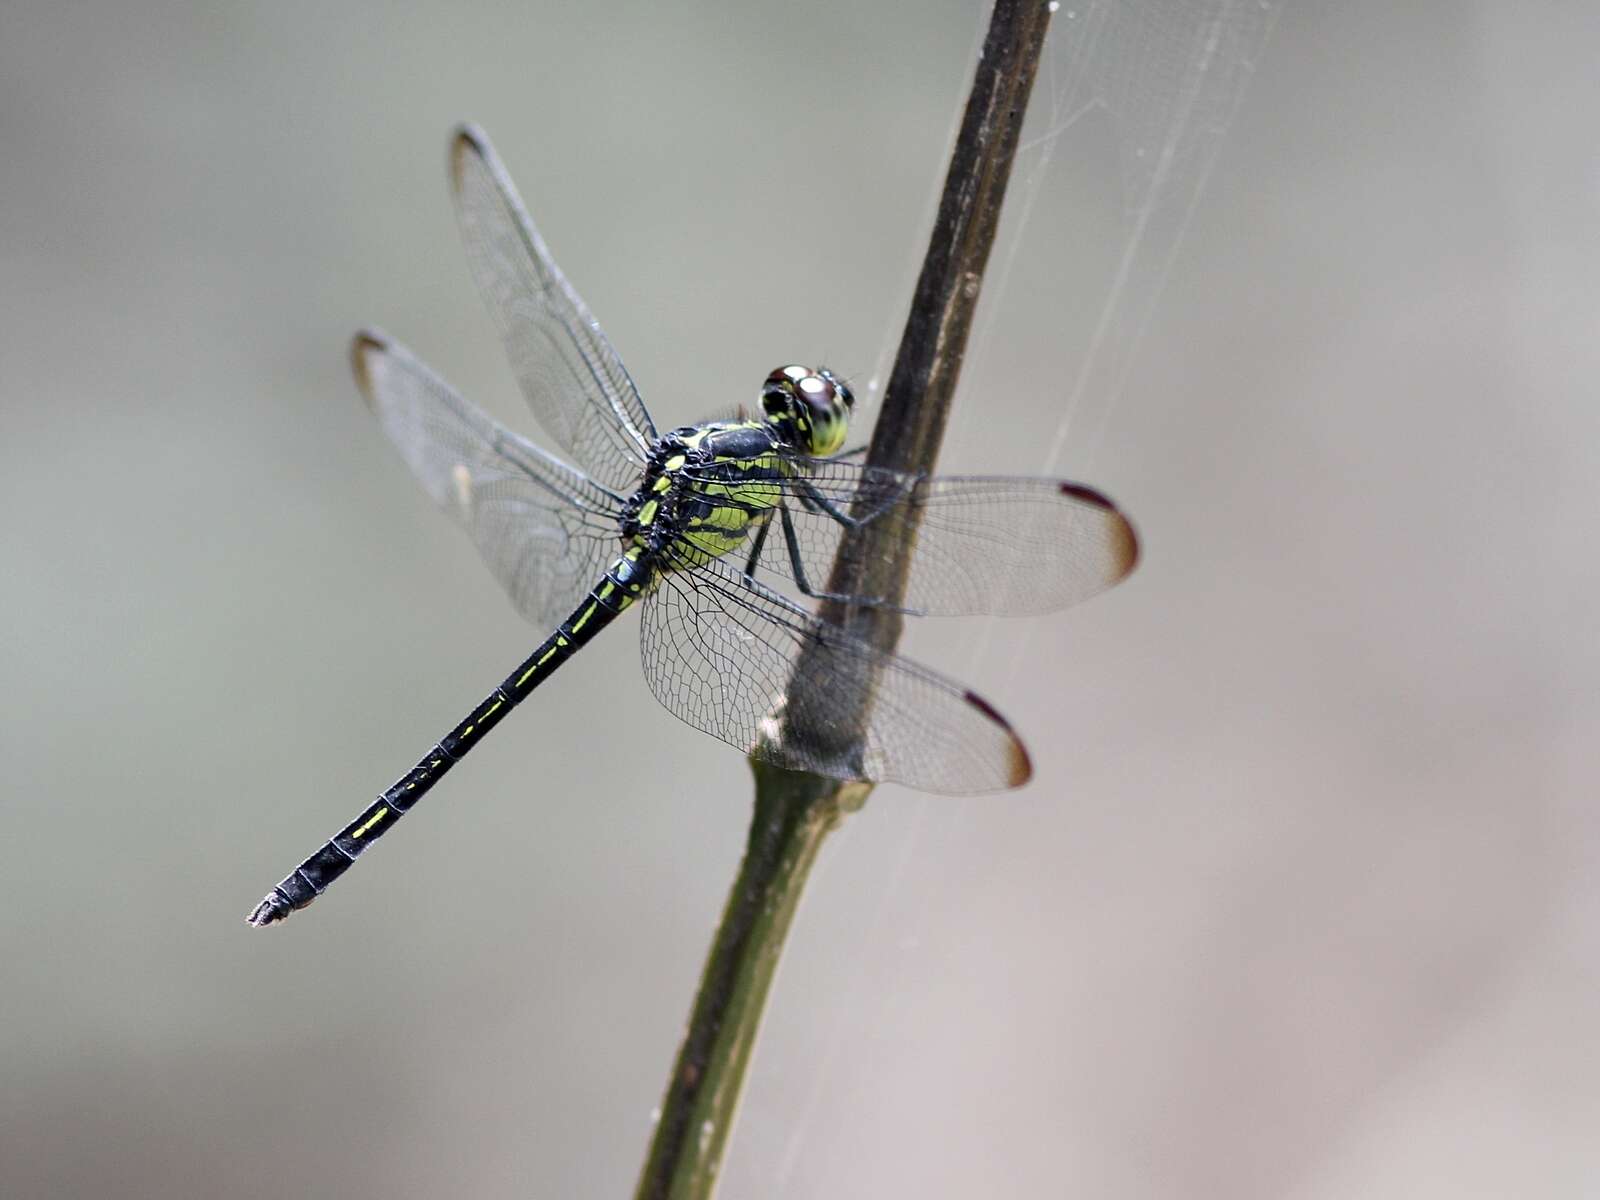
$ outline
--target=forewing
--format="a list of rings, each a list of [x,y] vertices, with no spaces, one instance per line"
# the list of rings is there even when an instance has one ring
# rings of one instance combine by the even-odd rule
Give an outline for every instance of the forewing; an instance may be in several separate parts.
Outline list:
[[[656,431],[633,383],[589,309],[560,271],[527,213],[508,174],[483,132],[471,125],[460,127],[452,143],[451,173],[459,223],[472,273],[501,331],[515,375],[524,394],[544,428],[581,468],[614,491],[631,491],[642,473],[646,450]]]
[[[680,719],[736,747],[784,767],[844,779],[889,780],[932,792],[959,794],[995,791],[1022,785],[1031,773],[1026,751],[1008,724],[993,708],[960,685],[908,659],[885,654],[741,576],[718,561],[699,569],[666,572],[644,607],[640,639],[646,677],[657,699]],[[815,685],[795,690],[796,701],[810,708],[787,714],[794,724],[822,734],[811,746],[778,737],[785,694],[803,649],[820,641],[824,651],[805,656],[810,669],[821,673]],[[853,754],[827,748],[851,743],[847,716],[866,692],[871,694],[864,740]]]
[[[388,437],[431,498],[465,528],[520,612],[537,625],[550,628],[570,613],[602,573],[618,546],[617,498],[467,402],[409,351],[375,330],[358,333],[351,348],[357,382]]]
[[[915,546],[903,609],[934,615],[1031,615],[1059,610],[1089,598],[1127,577],[1138,560],[1138,540],[1132,525],[1108,498],[1085,486],[1060,480],[1016,477],[922,477],[836,460],[796,460],[786,499],[795,535],[795,556],[776,522],[765,542],[760,567],[777,576],[794,579],[796,555],[812,589],[824,591],[845,527],[829,510],[886,530],[889,544]]]

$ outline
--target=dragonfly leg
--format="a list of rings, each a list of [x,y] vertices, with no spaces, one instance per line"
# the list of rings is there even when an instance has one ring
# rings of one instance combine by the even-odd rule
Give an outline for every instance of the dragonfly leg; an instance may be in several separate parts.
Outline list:
[[[846,528],[856,528],[866,522],[853,518],[817,492],[805,478],[796,478],[795,483],[795,495],[809,512],[825,514]]]
[[[759,527],[752,539],[751,549],[744,570],[744,575],[747,580],[754,580],[756,570],[764,544],[770,529],[770,510],[766,519],[759,521]]]
[[[848,603],[863,607],[879,607],[892,609],[912,615],[924,615],[919,611],[873,598],[835,593],[815,588],[811,584],[804,567],[799,545],[797,532],[787,506],[780,504],[778,510],[782,525],[794,582],[801,593],[813,599]],[[842,522],[852,526],[861,524],[842,516]]]
[[[820,598],[818,592],[811,587],[804,567],[792,518],[786,506],[780,504],[778,507],[794,581],[801,592],[809,597]]]

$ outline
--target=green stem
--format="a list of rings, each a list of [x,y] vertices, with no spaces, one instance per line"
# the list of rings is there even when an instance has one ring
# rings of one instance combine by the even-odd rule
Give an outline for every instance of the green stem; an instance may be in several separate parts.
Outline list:
[[[641,1200],[712,1195],[770,986],[804,885],[827,834],[864,799],[869,786],[779,770],[754,761],[758,792],[745,854],[728,900],[705,968],[684,1041],[663,1104],[651,1150],[636,1195]]]
[[[872,786],[777,769],[752,759],[756,780],[755,808],[745,855],[715,936],[636,1194],[637,1200],[706,1200],[713,1195],[772,979],[807,877],[827,834],[864,802]],[[1048,23],[1049,7],[1041,0],[996,0],[946,178],[941,202],[867,462],[913,472],[931,472],[943,434]],[[862,738],[870,712],[870,697],[814,696],[805,691],[827,672],[807,671],[809,651],[803,651],[791,678],[784,718],[773,736],[815,746]],[[885,523],[867,523],[843,536],[830,579],[830,593],[900,598],[909,572],[912,540],[884,541]],[[828,602],[822,616],[889,652],[900,633],[899,614],[885,607],[859,609]],[[813,728],[803,716],[826,713],[828,728]]]

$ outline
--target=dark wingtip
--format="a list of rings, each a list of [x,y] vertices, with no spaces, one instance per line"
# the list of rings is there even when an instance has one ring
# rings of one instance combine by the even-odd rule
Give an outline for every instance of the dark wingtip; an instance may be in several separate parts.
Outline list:
[[[486,132],[477,123],[470,121],[462,121],[457,124],[452,132],[452,145],[466,143],[481,152],[488,143]]]
[[[1116,511],[1116,507],[1112,501],[1103,494],[1087,486],[1068,481],[1061,481],[1058,486],[1061,493],[1091,505],[1110,511]]]
[[[1112,550],[1116,557],[1118,575],[1114,582],[1126,577],[1135,569],[1141,553],[1139,539],[1132,524],[1111,499],[1099,491],[1077,483],[1063,481],[1058,484],[1062,494],[1103,511],[1113,518],[1115,523],[1111,532]]]
[[[391,352],[392,344],[389,338],[380,330],[370,327],[358,331],[353,337],[350,348],[352,370],[361,393],[370,407],[374,401],[374,392],[368,355],[385,354]]]
[[[1138,564],[1141,554],[1141,546],[1137,532],[1132,523],[1121,513],[1117,512],[1118,525],[1114,535],[1116,539],[1114,548],[1119,556],[1119,579],[1129,576]]]
[[[1015,789],[1023,786],[1031,780],[1033,769],[1030,756],[1023,742],[1013,732],[1012,739],[1012,753],[1011,772],[1008,779],[1009,787]]]
[[[292,907],[274,890],[264,898],[247,917],[247,923],[256,928],[264,927],[282,920],[293,911]]]
[[[494,154],[491,143],[483,129],[474,122],[462,122],[455,127],[450,142],[449,165],[452,187],[458,194],[461,188],[463,156],[469,152],[485,160],[491,159]]]
[[[1009,722],[986,700],[971,690],[965,690],[963,698],[1005,731],[1009,738],[1007,773],[1007,788],[1016,788],[1026,784],[1031,778],[1033,771],[1030,757],[1026,748]]]

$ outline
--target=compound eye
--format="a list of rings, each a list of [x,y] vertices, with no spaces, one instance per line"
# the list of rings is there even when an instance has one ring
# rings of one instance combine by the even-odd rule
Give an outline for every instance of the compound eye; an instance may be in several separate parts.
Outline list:
[[[808,401],[825,403],[831,399],[833,387],[827,378],[819,374],[809,374],[798,381],[798,387]]]
[[[840,401],[845,405],[846,409],[853,409],[854,399],[853,393],[849,386],[826,368],[821,368],[817,373],[829,382]]]
[[[787,388],[782,383],[774,382],[770,376],[767,385],[763,388],[761,397],[763,409],[770,416],[786,411],[790,404],[790,396]]]
[[[798,388],[807,406],[813,414],[821,415],[831,412],[835,400],[836,392],[832,381],[820,374],[810,374],[798,381]]]

